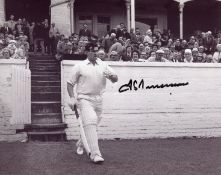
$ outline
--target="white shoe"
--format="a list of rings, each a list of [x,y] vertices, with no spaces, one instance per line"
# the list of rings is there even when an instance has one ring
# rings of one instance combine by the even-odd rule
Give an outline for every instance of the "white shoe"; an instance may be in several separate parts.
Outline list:
[[[96,164],[99,164],[104,162],[104,160],[101,156],[97,155],[95,155],[94,158],[92,158],[90,157],[92,162]]]
[[[78,155],[83,155],[84,151],[83,147],[80,140],[78,140],[78,142],[76,144],[77,149],[76,152]]]

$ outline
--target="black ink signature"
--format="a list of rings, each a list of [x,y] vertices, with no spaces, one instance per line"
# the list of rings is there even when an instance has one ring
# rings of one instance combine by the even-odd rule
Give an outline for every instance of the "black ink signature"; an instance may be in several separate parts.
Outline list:
[[[151,89],[171,87],[176,87],[185,86],[189,85],[189,82],[183,83],[174,83],[157,85],[153,85],[147,86],[145,88],[145,84],[143,78],[139,83],[137,82],[139,81],[135,80],[130,79],[128,83],[129,84],[125,84],[120,87],[119,90],[120,93],[125,92],[129,90],[130,91],[134,90],[137,91],[139,89]]]

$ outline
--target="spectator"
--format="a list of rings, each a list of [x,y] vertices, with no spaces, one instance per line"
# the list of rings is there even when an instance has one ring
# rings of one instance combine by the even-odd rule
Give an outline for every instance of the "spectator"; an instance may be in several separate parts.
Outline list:
[[[139,51],[135,50],[133,50],[132,53],[132,57],[131,61],[134,62],[139,62],[140,56],[140,55]]]
[[[164,51],[161,49],[160,49],[156,51],[156,57],[155,58],[153,57],[148,59],[149,62],[170,62],[162,56],[164,56]]]
[[[131,61],[132,57],[132,48],[129,44],[125,49],[122,55],[122,60],[125,61]]]
[[[56,54],[56,50],[58,41],[59,31],[57,27],[56,28],[55,23],[52,23],[49,31],[49,49],[50,47],[49,51],[50,49],[53,56],[54,55]]]
[[[153,43],[154,45],[152,38],[152,31],[149,29],[148,29],[144,38],[143,42],[147,42],[147,43],[152,45]]]
[[[30,50],[33,51],[34,51],[34,42],[33,31],[35,26],[35,22],[32,22],[30,26],[29,27],[29,36],[30,46]]]
[[[221,44],[217,44],[216,49],[217,49],[215,53],[213,55],[213,62],[216,63],[220,63],[221,61]]]
[[[38,41],[40,44],[41,50],[41,54],[43,55],[45,54],[45,50],[44,43],[45,42],[44,39],[45,36],[44,31],[45,33],[44,28],[44,27],[39,21],[35,26],[33,30],[34,44],[34,53],[36,54],[38,50]]]
[[[211,54],[214,50],[215,41],[213,36],[212,35],[211,31],[208,31],[206,34],[205,38],[203,40],[203,45],[205,49],[206,54]]]
[[[190,49],[186,49],[184,52],[184,62],[187,63],[192,63],[193,62],[192,51]]]
[[[0,28],[0,33],[3,33],[4,35],[8,34],[12,34],[12,29],[9,27],[7,22],[5,22],[3,27]]]
[[[83,28],[80,29],[79,34],[80,39],[82,36],[85,36],[89,38],[89,40],[91,36],[91,32],[88,28],[88,25],[87,24],[83,24]]]
[[[109,59],[106,61],[119,61],[120,59],[119,55],[116,51],[112,51],[110,54]]]
[[[106,57],[105,51],[101,49],[97,52],[97,54],[98,58],[102,60],[103,61],[105,61]]]
[[[108,53],[110,48],[116,41],[116,34],[115,33],[111,33],[110,37],[105,38],[102,44],[102,45],[104,48],[106,53]]]
[[[10,15],[10,20],[7,21],[8,25],[8,26],[12,31],[16,29],[15,28],[16,23],[14,19],[14,15]]]

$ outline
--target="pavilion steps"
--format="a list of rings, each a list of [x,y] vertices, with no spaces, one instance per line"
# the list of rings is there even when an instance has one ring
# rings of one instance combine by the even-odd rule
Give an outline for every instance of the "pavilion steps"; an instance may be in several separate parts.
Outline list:
[[[26,125],[25,128],[27,132],[29,140],[50,141],[62,141],[66,140],[65,127],[66,129],[67,125],[63,123],[62,119],[61,106],[61,90],[60,63],[51,56],[32,55],[34,56],[30,56],[29,62],[29,66],[31,71],[31,101],[32,99],[31,106],[31,119],[32,123],[30,125]]]

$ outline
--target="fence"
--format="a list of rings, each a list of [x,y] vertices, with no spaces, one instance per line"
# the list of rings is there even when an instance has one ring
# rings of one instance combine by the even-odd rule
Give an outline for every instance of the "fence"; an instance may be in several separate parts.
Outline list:
[[[11,124],[30,124],[31,122],[31,74],[29,69],[22,68],[17,66],[12,66],[12,116],[11,121],[10,119]]]

